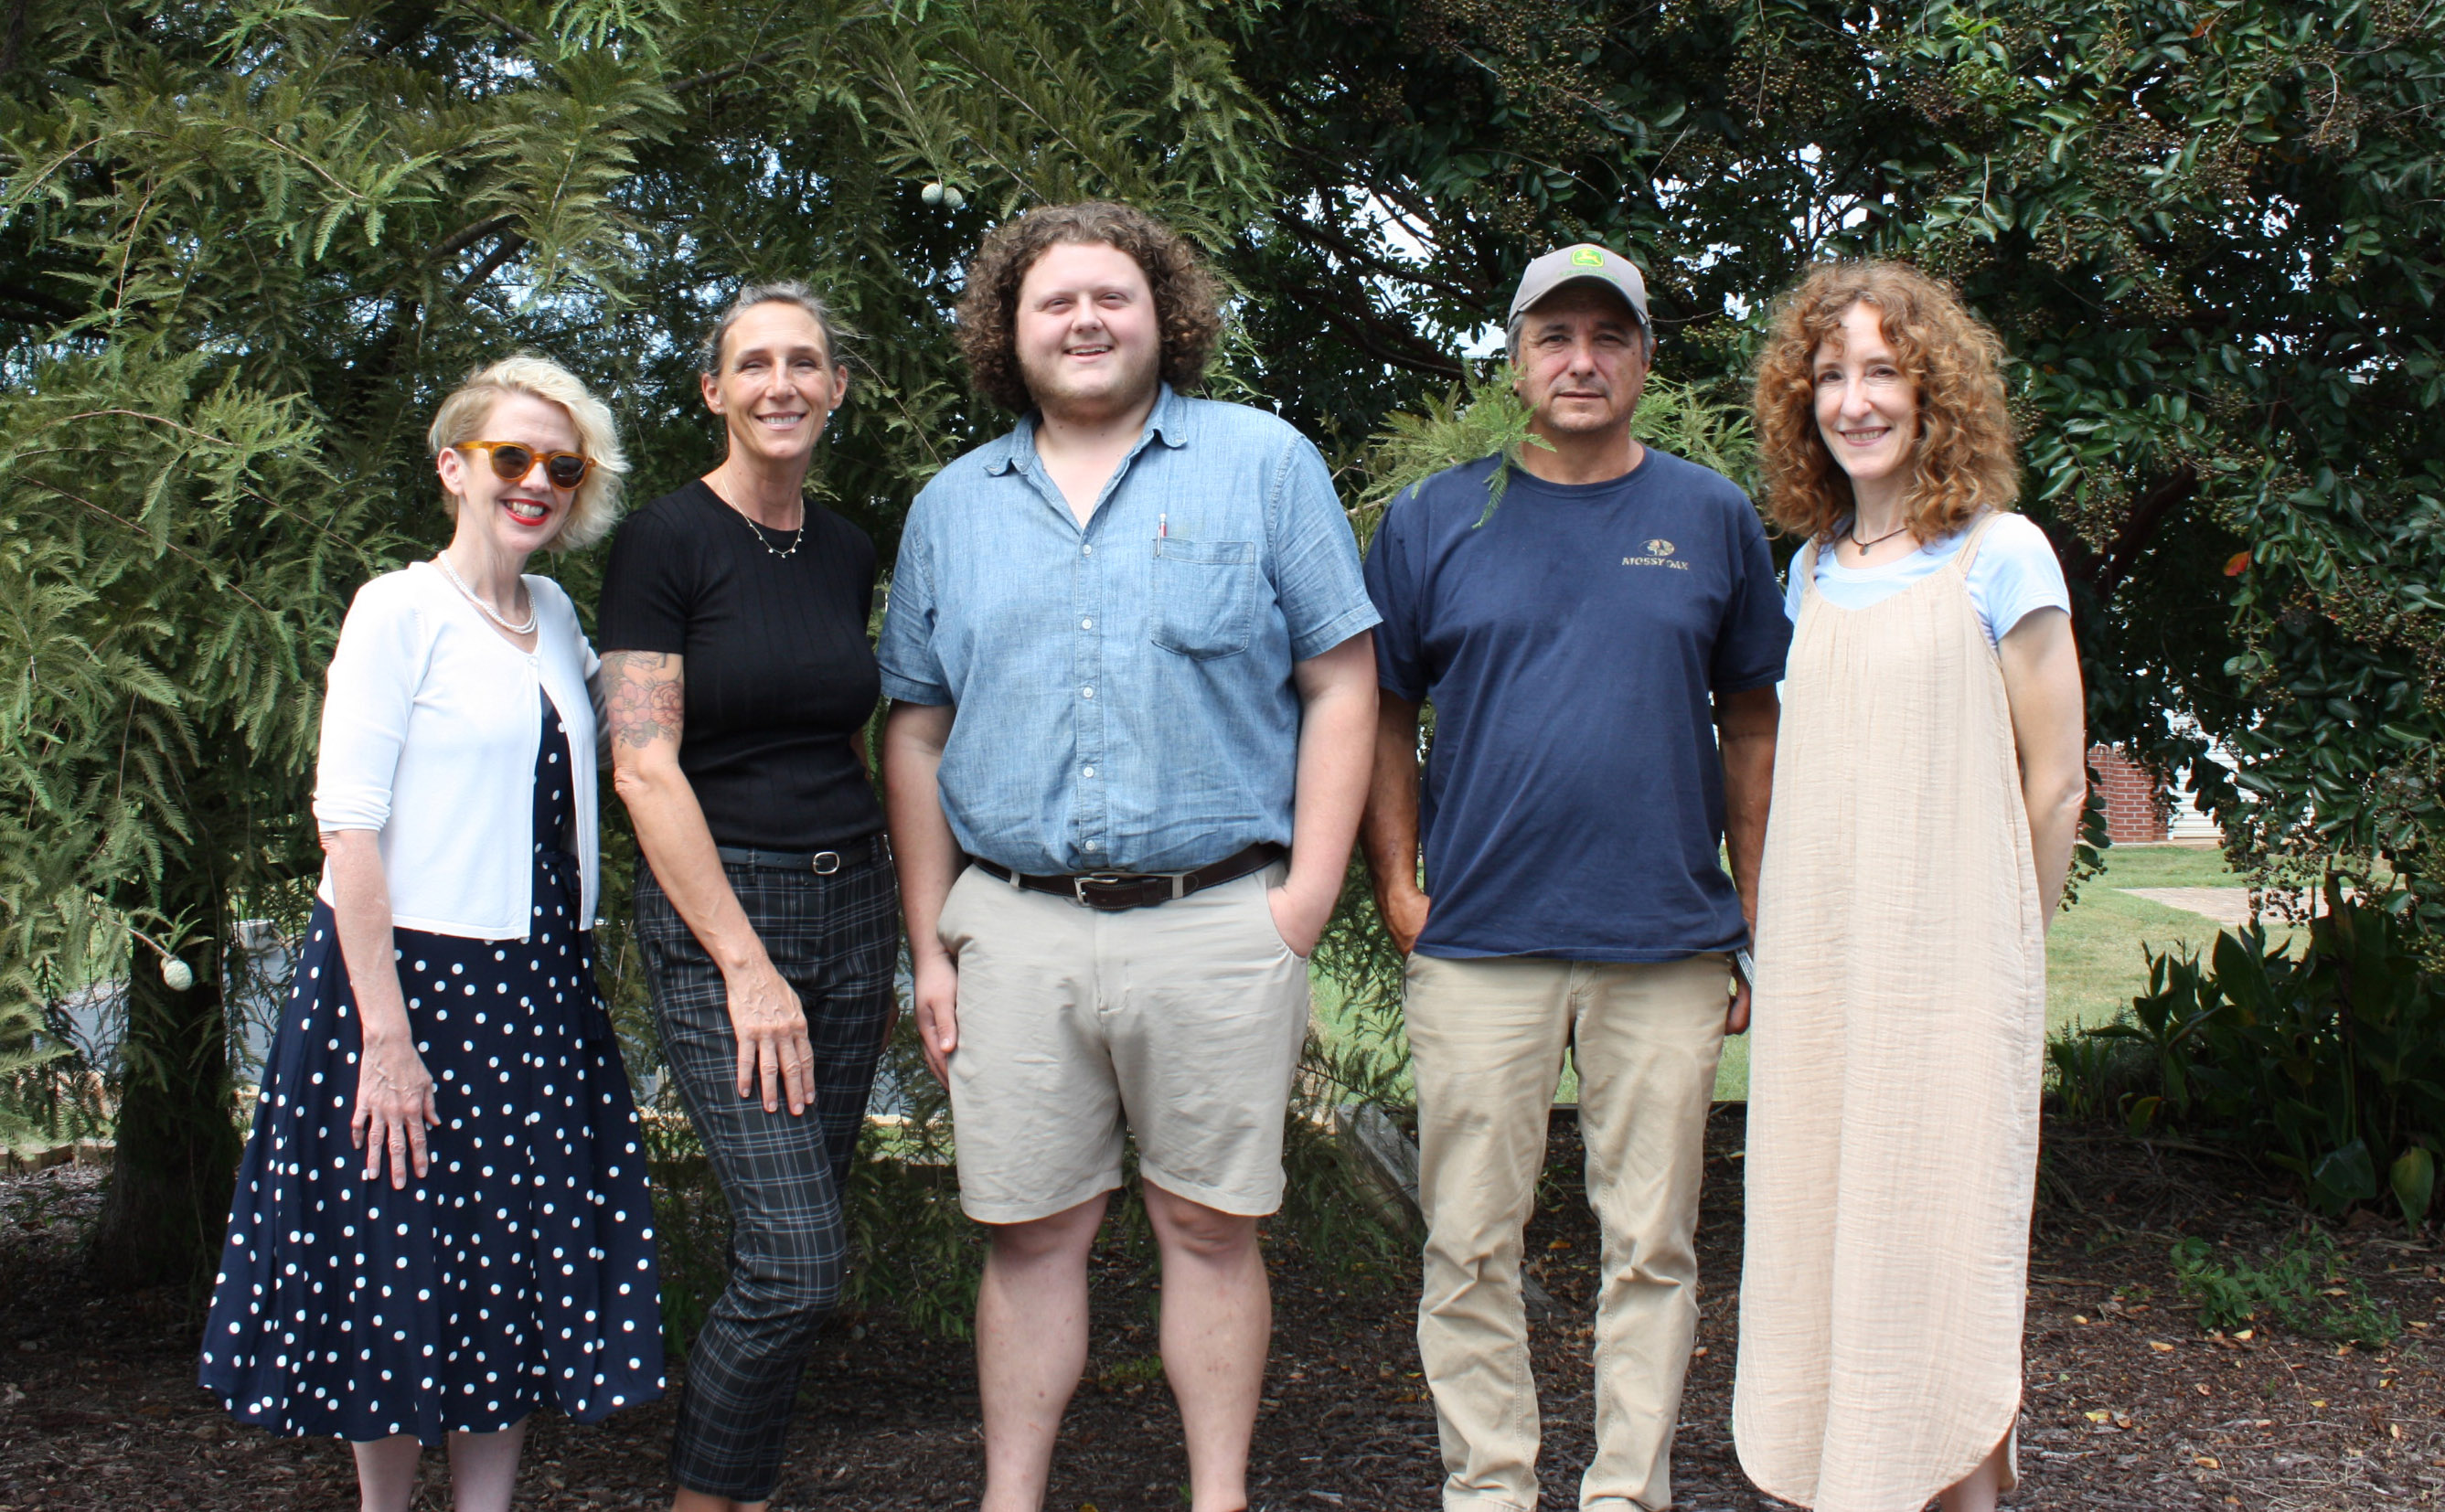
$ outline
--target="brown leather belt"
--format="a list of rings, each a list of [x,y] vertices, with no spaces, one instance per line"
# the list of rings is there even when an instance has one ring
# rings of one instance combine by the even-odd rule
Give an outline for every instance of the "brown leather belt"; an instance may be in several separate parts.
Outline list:
[[[1067,898],[1086,907],[1115,911],[1153,905],[1246,876],[1288,856],[1287,849],[1278,843],[1260,842],[1205,867],[1184,872],[1141,873],[1110,871],[1045,876],[1019,874],[981,857],[970,857],[971,864],[994,877],[1017,887]]]

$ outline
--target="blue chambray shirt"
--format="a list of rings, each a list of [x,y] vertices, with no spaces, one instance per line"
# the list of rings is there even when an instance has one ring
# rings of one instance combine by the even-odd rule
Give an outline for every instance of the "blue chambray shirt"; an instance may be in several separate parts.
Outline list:
[[[949,463],[919,495],[905,522],[878,651],[886,697],[959,709],[938,775],[942,801],[956,838],[967,852],[1027,874],[1191,869],[1261,841],[1289,843],[1300,709],[1292,668],[1379,623],[1365,588],[1353,535],[1317,450],[1288,423],[1247,406],[1181,397],[1165,385],[1142,435],[1081,528],[1036,454],[1034,419]]]

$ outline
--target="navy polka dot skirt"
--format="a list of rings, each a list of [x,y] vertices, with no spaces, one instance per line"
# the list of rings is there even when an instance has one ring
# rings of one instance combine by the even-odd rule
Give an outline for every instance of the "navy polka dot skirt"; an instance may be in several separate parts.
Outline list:
[[[436,1085],[440,1126],[428,1129],[429,1173],[401,1189],[363,1179],[366,1157],[349,1139],[361,1032],[328,904],[317,902],[282,1024],[268,1059],[252,1134],[245,1151],[201,1353],[200,1381],[240,1420],[289,1435],[331,1435],[360,1442],[410,1433],[431,1447],[452,1431],[499,1431],[546,1403],[585,1423],[662,1394],[664,1382],[651,1214],[638,1122],[612,1032],[596,992],[589,935],[580,928],[578,864],[555,845],[571,813],[567,733],[546,701],[536,776],[533,932],[523,940],[481,941],[396,928],[397,964],[419,1052]]]

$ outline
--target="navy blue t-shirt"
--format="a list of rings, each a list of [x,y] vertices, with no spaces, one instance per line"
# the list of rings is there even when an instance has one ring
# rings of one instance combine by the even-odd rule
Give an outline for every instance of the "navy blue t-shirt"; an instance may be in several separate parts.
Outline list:
[[[1417,950],[1445,958],[1525,955],[1604,961],[1656,961],[1744,946],[1747,938],[1734,886],[1718,862],[1725,804],[1711,696],[1769,686],[1782,677],[1790,632],[1761,520],[1742,490],[1713,471],[1651,448],[1627,476],[1596,484],[1546,483],[1514,465],[1502,503],[1483,524],[1492,457],[1445,471],[1394,499],[1365,557],[1366,582],[1382,618],[1375,640],[1381,686],[1404,700],[1432,703],[1436,723],[1422,793],[1421,829],[1430,912]]]

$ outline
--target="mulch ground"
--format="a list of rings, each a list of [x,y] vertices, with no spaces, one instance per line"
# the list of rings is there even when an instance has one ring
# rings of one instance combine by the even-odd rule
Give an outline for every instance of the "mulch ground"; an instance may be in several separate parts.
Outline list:
[[[2249,1167],[2196,1153],[2061,1131],[2050,1141],[2032,1265],[2022,1488],[2006,1502],[2022,1508],[2303,1510],[2445,1504],[2444,1252],[2377,1223],[2337,1231],[2344,1270],[2405,1325],[2390,1347],[2351,1348],[2261,1324],[2230,1336],[2202,1331],[2168,1270],[2168,1244],[2192,1234],[2244,1257],[2301,1227],[2300,1213],[2266,1197],[2271,1185]],[[331,1441],[282,1441],[233,1425],[193,1383],[198,1318],[183,1295],[96,1296],[84,1281],[77,1249],[95,1204],[94,1172],[63,1167],[0,1183],[0,1512],[100,1508],[347,1508],[355,1505],[348,1456]],[[1278,1328],[1252,1481],[1256,1507],[1428,1510],[1437,1504],[1438,1455],[1410,1335],[1415,1267],[1378,1289],[1356,1285],[1279,1237],[1272,1247]],[[973,1505],[980,1459],[969,1353],[879,1314],[835,1319],[823,1336],[775,1508],[927,1509]],[[1091,1378],[1072,1406],[1049,1505],[1060,1512],[1179,1508],[1185,1474],[1175,1414],[1154,1358],[1154,1279],[1119,1244],[1099,1259]],[[1560,1306],[1534,1328],[1543,1395],[1548,1503],[1569,1506],[1591,1443],[1584,1308],[1596,1279],[1595,1231],[1577,1186],[1576,1131],[1558,1119],[1547,1183],[1527,1241],[1536,1273]],[[1680,1505],[1695,1509],[1771,1508],[1740,1476],[1727,1429],[1740,1223],[1737,1107],[1714,1118],[1702,1244],[1708,1297],[1676,1461]],[[661,1506],[672,1412],[664,1402],[587,1429],[539,1416],[531,1436],[518,1505],[547,1510]],[[435,1455],[419,1507],[449,1505]]]

